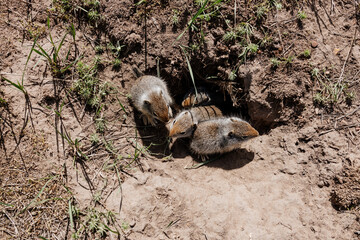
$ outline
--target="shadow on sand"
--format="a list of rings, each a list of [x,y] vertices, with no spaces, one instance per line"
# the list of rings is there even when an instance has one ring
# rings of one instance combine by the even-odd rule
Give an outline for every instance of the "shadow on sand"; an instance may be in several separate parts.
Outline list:
[[[254,152],[249,151],[246,149],[238,149],[231,152],[220,155],[219,154],[209,155],[209,160],[211,161],[201,167],[207,167],[222,168],[228,170],[240,168],[251,162],[254,158],[255,155]],[[171,148],[172,155],[176,159],[181,159],[187,156],[191,155],[194,161],[193,167],[202,163],[201,159],[195,155],[191,153],[189,149],[190,139],[177,139],[173,144]]]
[[[144,147],[148,148],[149,153],[153,156],[160,159],[170,155],[171,153],[169,148],[168,131],[164,124],[160,123],[156,126],[145,126],[141,118],[141,113],[134,110],[134,117],[137,129],[139,133],[139,137]]]

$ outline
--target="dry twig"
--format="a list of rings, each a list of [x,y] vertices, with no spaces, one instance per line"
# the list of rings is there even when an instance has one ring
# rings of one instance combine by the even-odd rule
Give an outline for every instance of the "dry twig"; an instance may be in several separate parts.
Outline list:
[[[351,43],[350,48],[347,55],[346,59],[343,65],[342,70],[337,83],[339,85],[343,80],[343,76],[345,69],[347,63],[351,54],[353,48],[357,33],[357,26],[355,26],[355,29],[353,38]]]

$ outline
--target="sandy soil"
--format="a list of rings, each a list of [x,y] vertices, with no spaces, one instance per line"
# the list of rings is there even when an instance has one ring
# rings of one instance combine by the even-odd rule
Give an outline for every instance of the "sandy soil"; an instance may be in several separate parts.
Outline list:
[[[96,229],[79,233],[80,239],[99,237],[111,239],[359,239],[359,209],[360,197],[359,100],[360,92],[359,81],[360,53],[358,28],[359,6],[352,1],[310,1],[303,4],[296,1],[282,2],[282,8],[277,10],[273,7],[260,19],[253,18],[258,8],[269,1],[236,1],[236,18],[234,18],[235,1],[226,2],[218,9],[221,14],[206,21],[198,21],[194,24],[203,32],[186,30],[187,23],[200,7],[194,1],[153,1],[137,5],[133,1],[119,0],[100,1],[99,8],[74,0],[71,6],[81,6],[88,12],[96,8],[101,17],[94,21],[82,10],[59,11],[63,5],[48,1],[36,1],[29,5],[24,1],[6,1],[1,4],[0,75],[14,82],[20,81],[34,41],[29,32],[39,33],[38,44],[47,50],[51,49],[49,31],[56,43],[60,43],[70,24],[74,23],[76,30],[76,48],[70,34],[65,39],[60,56],[65,56],[70,47],[70,60],[83,54],[82,62],[90,64],[99,55],[101,59],[97,76],[101,83],[108,82],[112,87],[97,109],[86,107],[84,100],[74,92],[74,82],[81,76],[74,66],[65,75],[55,76],[42,56],[34,52],[29,59],[23,84],[29,96],[28,102],[23,93],[4,80],[0,82],[0,98],[6,101],[0,103],[0,206],[1,212],[0,239],[32,239],[41,236],[47,239],[69,239],[84,226],[88,230],[87,213],[92,211],[115,212],[115,221],[106,220],[110,229],[116,229],[118,235],[107,230],[103,236]],[[197,85],[204,85],[223,100],[220,105],[227,114],[240,115],[251,123],[262,135],[245,143],[242,149],[223,155],[216,160],[198,168],[190,168],[199,163],[189,152],[186,140],[177,141],[170,149],[164,127],[144,127],[128,100],[127,95],[136,78],[133,72],[134,67],[147,74],[156,75],[158,65],[162,79],[166,80],[177,103],[192,85],[185,55],[179,44],[195,47],[186,48]],[[255,54],[247,54],[247,61],[242,63],[238,55],[243,51],[238,40],[227,42],[222,37],[233,26],[247,21],[254,27],[252,36],[247,40],[260,45]],[[333,104],[315,102],[314,97],[323,87],[312,74],[315,67],[331,82],[345,82],[347,87],[339,101]],[[68,209],[71,204],[80,210],[80,214],[71,216]],[[101,138],[100,144],[92,144],[91,136],[96,132]],[[110,42],[114,45],[123,46],[119,54],[108,48]],[[104,118],[105,130],[99,131],[97,121]],[[350,104],[344,96],[351,91],[355,96]],[[271,57],[282,61],[276,69],[271,63]],[[118,57],[121,61],[121,67],[113,67],[113,61]],[[299,11],[303,11],[307,17],[300,21],[297,16]],[[301,55],[308,49],[312,52],[310,58]],[[71,143],[61,136],[67,136],[80,144]],[[96,51],[96,46],[103,46],[104,52]],[[229,82],[231,70],[237,75]],[[185,29],[185,33],[180,40],[174,42]],[[174,25],[173,16],[178,16],[178,23]],[[51,28],[46,27],[48,14]],[[86,160],[79,152],[87,154]],[[293,55],[293,61],[285,63]]]

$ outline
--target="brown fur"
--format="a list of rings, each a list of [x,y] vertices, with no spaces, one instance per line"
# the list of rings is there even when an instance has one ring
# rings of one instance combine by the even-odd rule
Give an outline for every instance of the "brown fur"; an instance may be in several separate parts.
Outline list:
[[[172,117],[172,113],[171,106],[173,101],[170,95],[165,82],[161,79],[154,76],[145,75],[139,78],[138,79],[133,87],[132,86],[131,92],[133,105],[142,113],[142,117],[145,125],[146,124],[156,125],[156,119],[162,122],[166,122]]]
[[[193,152],[199,155],[205,155],[219,153],[223,153],[228,152],[241,147],[241,143],[251,138],[255,137],[259,135],[258,131],[253,128],[250,124],[236,117],[231,117],[227,118],[219,118],[198,123],[196,130],[194,132],[190,147]]]
[[[169,137],[190,137],[194,129],[194,126],[200,122],[222,116],[222,113],[220,109],[213,105],[208,106],[204,106],[194,107],[190,109],[180,112],[167,126],[169,130]]]

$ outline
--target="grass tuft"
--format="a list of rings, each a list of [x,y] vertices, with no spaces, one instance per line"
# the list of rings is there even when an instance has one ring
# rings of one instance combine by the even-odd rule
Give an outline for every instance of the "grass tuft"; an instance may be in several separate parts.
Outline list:
[[[75,71],[77,72],[79,78],[73,85],[73,91],[78,94],[81,99],[85,102],[87,106],[94,109],[99,107],[104,98],[109,92],[110,88],[106,82],[101,84],[99,79],[97,78],[98,66],[99,61],[97,59],[90,65],[86,64],[81,61],[77,64]]]
[[[281,61],[277,58],[271,58],[270,61],[273,68],[276,68],[280,65]]]
[[[320,90],[315,93],[313,97],[314,103],[322,105],[328,105],[328,104],[332,105],[340,103],[342,100],[349,104],[354,100],[356,96],[354,92],[348,90],[348,87],[346,83],[330,79],[317,68],[312,68],[311,75],[317,82],[319,84]]]
[[[297,17],[300,21],[306,19],[307,17],[306,13],[304,11],[300,11],[297,13]]]

